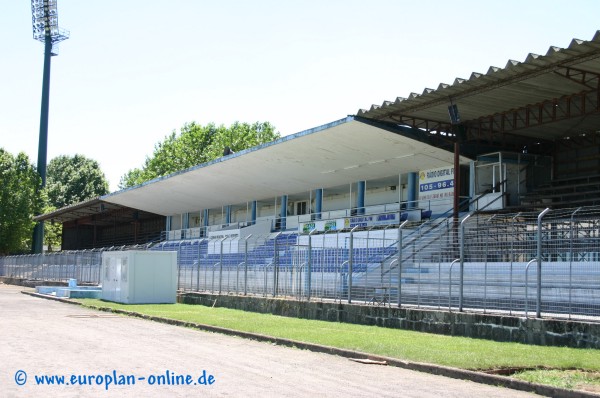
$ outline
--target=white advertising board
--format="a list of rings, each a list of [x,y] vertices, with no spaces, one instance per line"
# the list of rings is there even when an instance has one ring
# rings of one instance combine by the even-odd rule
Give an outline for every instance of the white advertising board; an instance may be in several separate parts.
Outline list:
[[[419,197],[418,195],[419,206],[421,209],[430,210],[435,214],[442,214],[452,208],[453,204],[454,190],[454,166],[447,166],[439,168],[419,171]]]

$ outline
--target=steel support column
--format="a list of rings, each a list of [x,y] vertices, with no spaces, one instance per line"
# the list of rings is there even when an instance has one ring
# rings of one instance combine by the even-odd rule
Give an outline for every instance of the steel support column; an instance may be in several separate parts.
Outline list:
[[[37,170],[41,178],[40,190],[44,188],[46,183],[47,151],[48,131],[49,109],[50,81],[51,60],[52,52],[52,37],[48,35],[45,38],[44,66],[43,71],[43,82],[41,106],[39,141],[38,151]],[[44,222],[37,222],[34,229],[32,247],[34,253],[42,253],[43,249],[44,231]]]
[[[315,206],[315,219],[320,220],[321,218],[323,199],[323,189],[317,189],[316,191]]]
[[[408,203],[407,204],[407,209],[412,209],[416,207],[417,195],[418,175],[417,171],[408,173],[407,196]]]
[[[209,225],[209,215],[210,217],[209,209],[204,209],[203,212],[203,225],[204,227],[208,227]]]
[[[257,214],[257,202],[258,201],[254,200],[251,205],[251,221],[252,225],[256,224]]]
[[[357,209],[356,213],[359,214],[365,214],[365,205],[366,185],[366,181],[359,181],[357,184]]]
[[[458,141],[454,143],[454,182],[453,205],[453,216],[456,221],[459,216],[460,208],[459,210],[460,202],[460,145]]]
[[[231,222],[231,213],[232,207],[231,205],[227,205],[225,208],[226,213],[225,216],[225,224],[230,224]]]
[[[283,231],[286,229],[287,207],[288,201],[288,196],[286,195],[282,195],[281,198],[280,219],[280,230]]]

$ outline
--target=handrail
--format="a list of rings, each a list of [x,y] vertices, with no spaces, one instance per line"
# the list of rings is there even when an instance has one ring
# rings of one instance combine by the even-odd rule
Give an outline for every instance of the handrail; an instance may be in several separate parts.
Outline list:
[[[416,229],[407,235],[406,240],[403,240],[401,250],[412,244],[417,240],[428,234],[434,233],[439,230],[445,228],[449,220],[453,220],[453,215],[444,218],[443,220],[441,216],[434,220],[430,220],[422,224]],[[398,255],[396,253],[392,253],[384,258],[380,263],[381,268],[391,258]],[[430,240],[424,243],[426,244],[419,248],[419,252],[434,243],[434,241]],[[419,253],[412,253],[401,261],[404,262],[416,257]],[[431,227],[423,232],[424,226]],[[383,273],[391,272],[391,267]],[[452,209],[450,209],[443,214],[448,214]],[[397,239],[394,244],[395,245],[399,244],[398,243]],[[402,225],[404,225],[409,221],[405,221]]]
[[[411,231],[407,236],[408,240],[403,241],[402,248],[406,247],[412,243],[417,239],[436,230],[441,227],[444,223],[444,221],[438,221],[443,217],[439,217],[434,220],[429,220],[423,223],[417,228]],[[393,253],[386,256],[381,262],[382,265],[392,257],[396,256],[396,253]],[[386,249],[397,245],[399,240],[395,240],[393,243],[386,247]],[[410,221],[406,220],[400,226],[406,225]],[[427,231],[423,232],[422,230],[431,226]]]
[[[445,223],[450,219],[453,219],[453,215],[450,215],[440,222],[436,222],[429,230],[425,231],[424,235],[425,234],[433,233],[435,231],[444,227]],[[417,239],[422,236],[415,237],[414,234],[418,232],[422,232],[420,228],[407,235],[408,240],[402,243],[404,248],[413,243]],[[493,203],[504,195],[504,194],[489,203],[483,208],[470,213],[467,217],[468,218],[482,210],[486,207]],[[491,192],[486,192],[473,199],[468,201],[469,206],[477,201],[486,194]],[[406,258],[402,260],[404,261],[414,257],[419,253],[412,253]],[[419,248],[419,252],[420,251],[434,243],[430,241],[424,246]],[[437,218],[438,220],[453,210],[454,209],[450,209]],[[382,261],[382,266],[391,256],[391,255]],[[501,185],[507,183],[507,179],[498,184]],[[430,220],[429,222],[422,224],[424,225],[428,225],[433,222]],[[461,208],[462,204],[458,206]],[[465,219],[462,220],[464,223]],[[463,200],[463,205],[465,202]]]
[[[488,203],[480,209],[477,209],[479,212],[484,210],[492,204],[494,203],[501,198],[502,198],[508,195],[508,193],[504,190],[502,190],[500,195]],[[488,194],[493,192],[486,192],[478,197],[477,200],[478,201],[482,197]],[[504,180],[501,184],[500,182],[501,185],[507,182],[507,180]]]

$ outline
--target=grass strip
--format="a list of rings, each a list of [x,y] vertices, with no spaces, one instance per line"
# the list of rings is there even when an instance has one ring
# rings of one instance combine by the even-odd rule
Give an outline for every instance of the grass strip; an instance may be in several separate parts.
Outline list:
[[[540,369],[520,372],[512,376],[525,381],[539,384],[548,385],[570,390],[574,389],[587,391],[596,393],[600,393],[600,372],[588,372],[580,370]]]
[[[514,343],[507,343],[478,339],[433,334],[370,326],[300,319],[221,308],[214,308],[198,305],[174,304],[148,305],[127,305],[92,299],[81,299],[82,305],[113,308],[136,312],[147,315],[197,323],[329,346],[412,361],[436,364],[470,370],[484,370],[506,368],[529,368],[546,367],[564,369],[580,369],[588,371],[600,371],[600,350],[537,346]]]

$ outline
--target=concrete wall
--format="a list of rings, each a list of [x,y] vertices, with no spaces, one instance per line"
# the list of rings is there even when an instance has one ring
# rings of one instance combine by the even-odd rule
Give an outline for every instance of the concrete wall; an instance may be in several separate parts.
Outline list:
[[[370,325],[432,333],[487,339],[497,341],[514,342],[539,345],[576,347],[581,348],[600,348],[600,323],[590,323],[562,320],[538,319],[496,315],[439,311],[405,308],[400,309],[380,306],[354,305],[324,302],[302,302],[290,300],[245,296],[223,296],[194,293],[183,293],[178,298],[178,302],[230,308],[247,311],[308,319]]]

